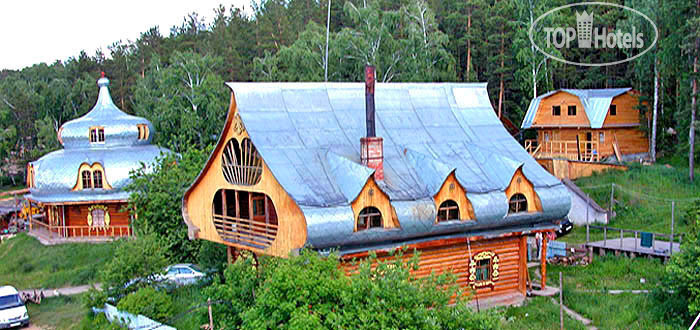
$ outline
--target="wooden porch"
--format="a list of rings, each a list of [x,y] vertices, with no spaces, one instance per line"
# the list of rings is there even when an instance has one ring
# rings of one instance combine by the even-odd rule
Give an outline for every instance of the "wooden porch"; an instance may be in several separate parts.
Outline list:
[[[544,141],[540,143],[537,139],[529,139],[525,141],[525,149],[529,154],[535,158],[564,158],[569,160],[591,162],[600,162],[599,145],[598,141],[579,141],[557,140]]]
[[[102,228],[98,228],[87,226],[69,226],[51,225],[44,222],[42,218],[35,218],[30,221],[29,234],[39,240],[45,245],[50,245],[75,242],[95,242],[95,243],[112,241],[119,238],[132,236],[133,232],[130,226],[126,225],[118,225]]]

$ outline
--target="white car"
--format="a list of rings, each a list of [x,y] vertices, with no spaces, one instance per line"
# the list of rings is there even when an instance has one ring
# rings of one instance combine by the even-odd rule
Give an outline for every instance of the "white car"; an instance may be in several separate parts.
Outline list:
[[[27,309],[24,303],[21,299],[17,290],[11,286],[0,287],[0,329],[17,327],[21,326],[23,327],[29,325],[29,318]]]
[[[193,264],[176,264],[170,266],[166,268],[165,273],[159,280],[170,282],[179,285],[184,285],[193,284],[205,278],[206,274],[202,272],[200,268]]]

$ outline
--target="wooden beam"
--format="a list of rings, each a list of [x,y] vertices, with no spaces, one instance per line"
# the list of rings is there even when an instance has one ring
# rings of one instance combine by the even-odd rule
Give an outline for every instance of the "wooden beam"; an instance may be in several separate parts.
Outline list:
[[[541,290],[544,290],[546,286],[546,267],[547,245],[547,237],[546,233],[542,233],[541,255]]]

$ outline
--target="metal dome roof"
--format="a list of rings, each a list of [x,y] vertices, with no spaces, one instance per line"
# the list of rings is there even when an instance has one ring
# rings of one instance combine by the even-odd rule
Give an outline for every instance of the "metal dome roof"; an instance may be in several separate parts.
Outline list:
[[[31,163],[34,170],[34,187],[30,188],[29,199],[44,203],[82,202],[126,200],[130,194],[123,189],[130,181],[130,172],[145,166],[150,169],[151,165],[161,153],[170,153],[170,150],[151,145],[150,143],[155,132],[151,123],[146,119],[126,114],[115,106],[109,93],[109,80],[103,77],[98,80],[99,96],[96,104],[91,111],[82,117],[65,123],[59,132],[59,137],[65,149],[52,152]],[[85,164],[92,165],[98,162],[104,170],[104,179],[113,189],[94,188],[74,190],[78,179],[80,165]],[[90,127],[104,127],[104,142],[90,143]],[[139,124],[147,125],[149,130],[148,138],[139,139]]]
[[[119,146],[144,145],[149,145],[155,132],[152,124],[144,118],[128,115],[118,108],[113,102],[108,88],[109,82],[108,78],[103,77],[98,80],[99,94],[97,102],[90,112],[80,118],[72,120],[64,124],[59,131],[58,135],[58,139],[66,149],[73,148],[99,148]],[[90,143],[90,129],[94,127],[104,127],[104,142],[96,143]],[[138,124],[147,125],[149,132],[147,139],[139,139]]]

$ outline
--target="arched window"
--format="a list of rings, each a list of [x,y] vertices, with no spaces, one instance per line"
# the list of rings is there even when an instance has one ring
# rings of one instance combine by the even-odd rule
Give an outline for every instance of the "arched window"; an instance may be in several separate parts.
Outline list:
[[[509,208],[508,213],[510,214],[523,212],[527,212],[528,207],[527,204],[528,203],[526,198],[523,194],[519,193],[516,193],[510,198],[509,203]]]
[[[140,140],[144,140],[148,138],[149,136],[149,132],[148,125],[144,124],[138,124],[137,126],[139,135],[138,138]]]
[[[225,147],[222,157],[222,170],[225,178],[230,184],[245,185],[254,185],[259,182],[262,174],[262,160],[252,142],[247,137],[241,141],[240,146],[236,139],[230,139]]]
[[[382,222],[382,216],[380,211],[375,207],[367,207],[362,209],[359,214],[357,220],[357,231],[365,230],[372,228],[379,228],[383,227]]]
[[[99,189],[103,188],[102,173],[100,170],[94,170],[93,173],[93,178],[94,188]]]
[[[86,170],[82,171],[82,188],[84,189],[88,189],[92,188],[92,184],[91,175],[90,171]]]
[[[457,203],[453,200],[445,200],[439,207],[437,217],[438,222],[455,220],[459,220],[459,207]]]

